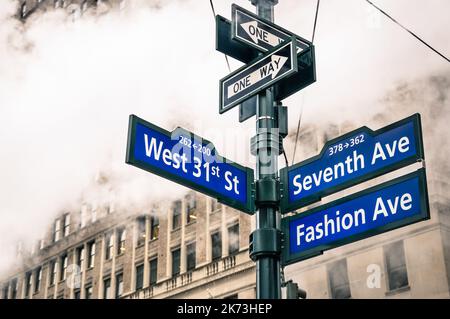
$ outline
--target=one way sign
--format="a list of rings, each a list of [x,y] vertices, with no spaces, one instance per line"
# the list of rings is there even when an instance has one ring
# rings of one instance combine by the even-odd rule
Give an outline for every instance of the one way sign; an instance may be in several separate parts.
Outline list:
[[[292,36],[291,41],[282,43],[269,52],[254,61],[254,62],[244,66],[220,80],[220,98],[219,113],[225,112],[278,81],[296,72],[298,67],[297,63],[296,46],[297,38]]]
[[[232,38],[255,48],[262,52],[267,52],[281,43],[285,41],[289,41],[292,36],[296,36],[297,40],[297,54],[308,48],[311,44],[310,42],[286,30],[281,27],[263,19],[244,9],[234,4],[232,6]]]

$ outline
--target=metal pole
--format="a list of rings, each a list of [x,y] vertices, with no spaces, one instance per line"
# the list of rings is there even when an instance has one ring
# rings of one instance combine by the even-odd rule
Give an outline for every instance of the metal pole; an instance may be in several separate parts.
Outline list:
[[[279,245],[272,241],[279,242],[279,227],[280,219],[278,195],[278,172],[279,140],[274,104],[273,89],[270,88],[258,95],[256,117],[256,136],[254,142],[256,150],[256,175],[257,193],[256,203],[257,207],[256,218],[256,229],[252,238],[255,246],[261,247],[252,257],[256,262],[256,287],[258,299],[281,299],[280,251]],[[278,0],[250,0],[252,4],[256,6],[258,16],[273,22],[274,18],[273,12]]]

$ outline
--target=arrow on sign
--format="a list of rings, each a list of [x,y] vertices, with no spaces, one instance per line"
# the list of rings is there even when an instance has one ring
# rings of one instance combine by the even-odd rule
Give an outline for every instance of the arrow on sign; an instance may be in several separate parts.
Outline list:
[[[270,76],[272,80],[277,76],[282,67],[284,66],[288,59],[287,57],[275,55],[272,55],[270,62],[251,73],[243,79],[237,81],[228,86],[228,96],[232,97],[247,88]]]
[[[284,41],[289,41],[292,36],[297,37],[296,48],[296,53],[298,54],[312,45],[310,42],[281,27],[270,22],[234,4],[232,6],[232,18],[233,22],[232,29],[232,38],[255,48],[262,52],[265,52],[277,46]]]
[[[254,60],[250,63],[233,72],[224,78],[220,80],[220,96],[219,113],[223,113],[235,106],[242,103],[266,88],[273,85],[282,79],[287,77],[297,72],[298,68],[296,50],[296,38],[292,36],[291,41],[285,41],[270,51]]]
[[[251,22],[244,23],[240,25],[253,41],[257,44],[258,44],[258,40],[259,40],[268,44],[269,44],[274,47],[281,43],[284,40],[277,36],[270,33],[258,27],[258,25],[257,21],[249,21]]]

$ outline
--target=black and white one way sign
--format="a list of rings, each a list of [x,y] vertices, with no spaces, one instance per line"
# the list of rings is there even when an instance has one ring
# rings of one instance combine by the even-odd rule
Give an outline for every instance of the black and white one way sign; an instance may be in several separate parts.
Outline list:
[[[234,4],[232,6],[232,18],[233,22],[232,27],[232,38],[257,49],[262,52],[267,52],[281,43],[289,40],[294,35],[297,39],[297,48],[296,50],[297,54],[308,48],[311,44],[310,42],[286,30],[281,27],[270,22]]]
[[[298,71],[297,70],[296,38],[292,36],[291,41],[283,43],[259,58],[254,62],[244,66],[220,80],[220,106],[219,113],[223,113],[278,81]]]

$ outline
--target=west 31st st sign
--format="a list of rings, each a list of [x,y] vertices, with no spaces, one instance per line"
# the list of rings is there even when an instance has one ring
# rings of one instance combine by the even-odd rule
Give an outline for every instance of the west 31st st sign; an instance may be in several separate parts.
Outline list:
[[[130,114],[126,163],[130,164],[216,198],[221,202],[250,214],[254,212],[254,202],[252,196],[253,170],[237,164],[220,156],[212,143],[186,130],[179,128],[169,132],[134,115]]]

